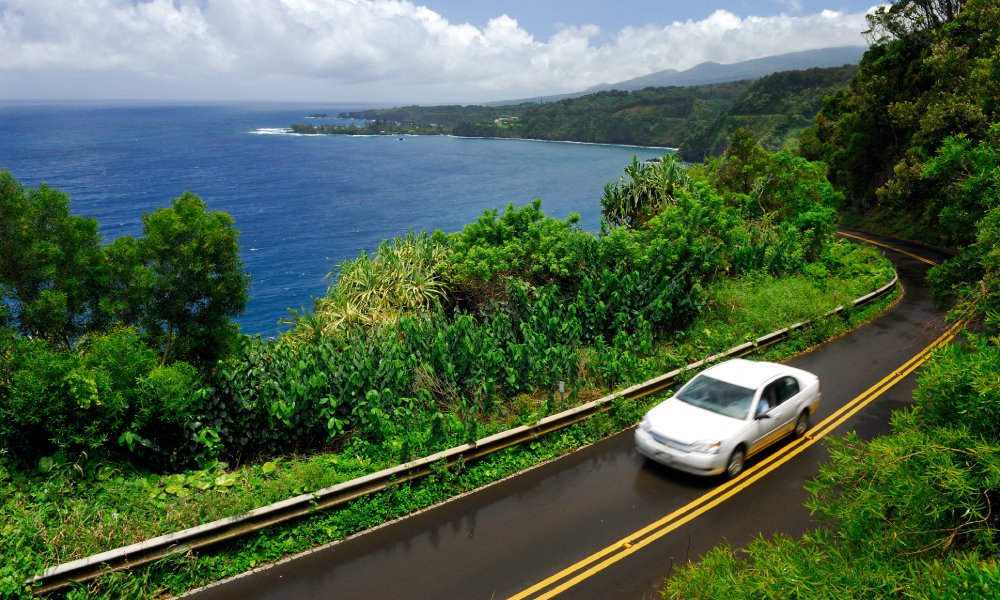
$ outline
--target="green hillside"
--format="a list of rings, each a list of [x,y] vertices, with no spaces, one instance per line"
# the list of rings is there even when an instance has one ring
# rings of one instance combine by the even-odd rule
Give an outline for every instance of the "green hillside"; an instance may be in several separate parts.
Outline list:
[[[781,72],[755,80],[697,86],[650,88],[634,91],[611,90],[543,104],[525,103],[512,106],[415,106],[344,113],[340,116],[372,121],[367,127],[350,128],[296,124],[292,127],[298,133],[448,133],[462,136],[539,139],[679,148],[680,156],[688,161],[697,161],[722,152],[728,136],[741,127],[749,128],[768,150],[795,147],[799,133],[810,125],[824,97],[846,87],[857,68],[851,64],[840,67]]]

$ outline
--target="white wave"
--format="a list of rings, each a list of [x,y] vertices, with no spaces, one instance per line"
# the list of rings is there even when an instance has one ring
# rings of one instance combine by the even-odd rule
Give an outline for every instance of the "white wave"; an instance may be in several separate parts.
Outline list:
[[[263,135],[300,135],[295,133],[289,128],[269,128],[263,127],[251,131],[250,133],[254,134]]]

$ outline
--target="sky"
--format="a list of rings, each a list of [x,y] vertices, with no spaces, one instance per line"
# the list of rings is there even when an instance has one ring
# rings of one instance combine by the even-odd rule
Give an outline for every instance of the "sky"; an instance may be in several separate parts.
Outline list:
[[[602,83],[614,83],[666,69],[684,70],[706,61],[728,63],[809,49],[864,44],[865,14],[879,3],[871,0],[506,0],[0,0],[0,99],[17,100],[103,99],[114,100],[365,102],[387,104],[475,103],[574,92]]]

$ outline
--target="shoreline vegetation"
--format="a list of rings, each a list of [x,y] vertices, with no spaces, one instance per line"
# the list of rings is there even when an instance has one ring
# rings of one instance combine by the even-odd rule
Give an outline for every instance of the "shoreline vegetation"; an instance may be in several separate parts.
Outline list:
[[[291,134],[300,135],[337,135],[375,137],[397,137],[408,136],[417,137],[425,135],[437,135],[460,138],[475,139],[523,141],[530,142],[542,142],[558,144],[577,144],[586,145],[609,146],[650,150],[660,150],[670,153],[676,153],[679,149],[674,147],[662,146],[650,146],[622,143],[592,142],[555,139],[549,139],[509,137],[462,136],[445,131],[430,130],[422,131],[418,128],[410,128],[397,124],[390,124],[389,128],[370,126],[328,124],[320,126],[295,124],[280,131]],[[660,159],[653,157],[653,162]],[[372,122],[373,125],[382,122]]]
[[[684,87],[650,88],[634,91],[607,91],[546,103],[529,102],[502,106],[413,106],[339,113],[340,119],[354,119],[365,123],[348,125],[299,123],[290,125],[291,132],[308,135],[447,135],[489,138],[579,142],[662,148],[677,148],[682,159],[688,162],[700,162],[707,156],[717,156],[724,150],[727,138],[739,128],[747,129],[770,151],[794,147],[801,132],[811,125],[824,97],[846,87],[856,71],[856,64],[839,67],[780,72],[759,79]]]

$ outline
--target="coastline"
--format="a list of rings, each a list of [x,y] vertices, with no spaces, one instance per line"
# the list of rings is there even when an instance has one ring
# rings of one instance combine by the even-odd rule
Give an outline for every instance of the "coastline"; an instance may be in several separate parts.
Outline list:
[[[673,153],[680,152],[678,147],[600,142],[590,142],[570,140],[552,140],[536,138],[485,136],[464,136],[447,133],[395,133],[373,134],[366,133],[332,132],[301,133],[293,131],[290,127],[284,128],[258,128],[248,132],[257,135],[283,135],[308,137],[313,136],[333,136],[402,138],[403,137],[445,137],[457,139],[466,139],[475,140],[479,139],[504,141],[508,140],[563,144],[590,145],[594,146],[662,150]]]

